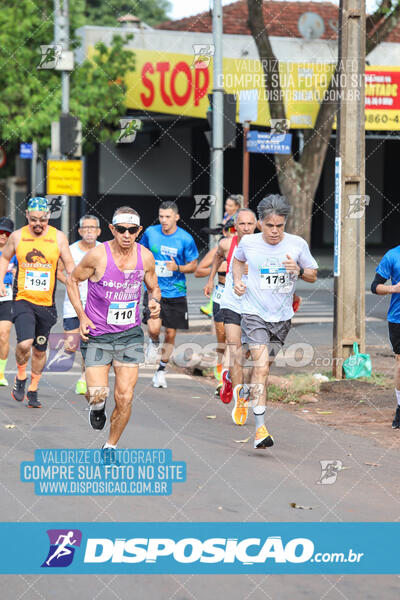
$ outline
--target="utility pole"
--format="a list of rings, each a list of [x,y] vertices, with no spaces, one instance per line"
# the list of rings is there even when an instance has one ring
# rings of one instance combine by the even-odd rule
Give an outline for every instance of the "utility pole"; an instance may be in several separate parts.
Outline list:
[[[248,208],[249,202],[249,170],[250,166],[249,161],[249,153],[247,147],[247,135],[250,130],[250,122],[246,121],[243,124],[243,162],[242,185],[242,192],[244,199],[244,208]]]
[[[54,23],[54,40],[55,44],[61,45],[63,52],[69,50],[69,7],[68,0],[54,0],[54,12],[55,16]],[[69,113],[70,82],[69,77],[69,71],[63,70],[61,72],[62,94],[62,100],[61,113]],[[69,199],[63,208],[61,218],[61,228],[64,234],[69,238],[69,218],[70,214]]]
[[[210,154],[210,195],[215,196],[215,203],[212,209],[210,217],[210,227],[213,228],[221,221],[223,213],[223,171],[224,167],[223,162],[223,119],[224,91],[222,83],[223,73],[223,17],[221,0],[214,0],[212,18],[214,52],[213,63],[213,89],[212,112],[212,146]]]
[[[33,140],[32,145],[32,149],[31,170],[31,197],[37,196],[36,195],[36,181],[37,161],[38,155],[37,142]]]
[[[334,321],[333,374],[336,378],[343,378],[342,362],[351,354],[354,341],[360,345],[361,353],[365,351],[365,154],[365,126],[364,122],[365,102],[365,0],[340,0],[339,41],[339,66],[337,73],[339,80],[339,105],[337,133],[335,173],[335,222],[334,275]]]

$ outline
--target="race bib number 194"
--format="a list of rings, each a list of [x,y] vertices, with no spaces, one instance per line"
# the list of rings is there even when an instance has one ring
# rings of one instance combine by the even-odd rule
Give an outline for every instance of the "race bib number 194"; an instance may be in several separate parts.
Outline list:
[[[31,291],[50,291],[50,272],[44,271],[26,271],[25,276],[25,280],[24,289]]]

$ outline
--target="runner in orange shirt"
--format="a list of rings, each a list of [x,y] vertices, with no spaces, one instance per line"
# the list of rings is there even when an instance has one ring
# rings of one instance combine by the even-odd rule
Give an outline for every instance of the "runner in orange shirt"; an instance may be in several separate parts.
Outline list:
[[[17,273],[14,281],[12,315],[17,337],[16,358],[18,372],[12,390],[12,397],[20,403],[25,399],[26,369],[30,356],[32,356],[31,373],[31,382],[27,391],[28,407],[41,408],[37,391],[40,378],[46,362],[46,350],[51,327],[56,323],[57,317],[55,302],[56,278],[58,260],[60,256],[67,272],[71,273],[75,265],[70,252],[67,238],[64,234],[48,224],[50,214],[45,197],[34,197],[29,200],[26,214],[28,225],[12,233],[9,238],[0,258],[0,296],[6,296],[6,290],[3,280],[11,257],[15,254],[18,262]]]

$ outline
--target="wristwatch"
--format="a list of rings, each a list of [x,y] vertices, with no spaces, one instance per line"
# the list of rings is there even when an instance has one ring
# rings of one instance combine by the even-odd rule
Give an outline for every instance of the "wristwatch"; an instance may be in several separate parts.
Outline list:
[[[303,275],[304,273],[304,268],[300,267],[299,276],[300,279]]]

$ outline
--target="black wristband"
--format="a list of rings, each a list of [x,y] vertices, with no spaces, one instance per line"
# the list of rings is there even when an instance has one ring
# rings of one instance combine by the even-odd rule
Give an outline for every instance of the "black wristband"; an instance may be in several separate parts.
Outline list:
[[[177,269],[180,274],[181,270],[180,272],[180,266],[181,265],[177,264]]]
[[[300,279],[303,275],[304,273],[304,268],[300,267],[299,276]]]

